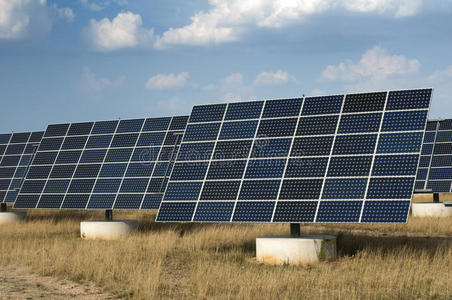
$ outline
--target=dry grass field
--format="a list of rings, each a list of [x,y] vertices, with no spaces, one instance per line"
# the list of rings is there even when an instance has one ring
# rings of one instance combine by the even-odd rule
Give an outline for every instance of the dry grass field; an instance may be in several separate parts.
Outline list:
[[[258,264],[254,261],[256,236],[287,234],[289,225],[215,224],[162,224],[153,222],[155,215],[151,213],[123,212],[115,214],[115,218],[140,219],[140,229],[134,235],[117,241],[82,240],[79,236],[79,221],[103,218],[102,212],[56,212],[34,211],[29,213],[28,222],[14,225],[1,225],[0,230],[0,268],[24,269],[31,273],[93,284],[117,298],[158,299],[336,299],[452,299],[452,218],[411,219],[407,225],[308,225],[301,227],[304,233],[329,233],[338,235],[338,260],[331,262],[325,262],[312,266],[274,266]]]

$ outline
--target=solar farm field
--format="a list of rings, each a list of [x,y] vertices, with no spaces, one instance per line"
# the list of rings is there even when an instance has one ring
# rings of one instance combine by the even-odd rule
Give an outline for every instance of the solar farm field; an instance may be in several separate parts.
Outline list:
[[[80,220],[102,219],[102,212],[68,212],[37,210],[28,212],[29,218],[27,223],[3,225],[0,237],[0,250],[3,256],[0,265],[1,270],[18,270],[31,276],[50,276],[59,280],[68,280],[75,285],[94,285],[100,294],[91,298],[184,299],[286,299],[315,298],[330,299],[335,298],[358,299],[404,299],[411,298],[450,299],[452,295],[452,218],[409,218],[407,225],[332,225],[312,224],[301,227],[303,233],[329,233],[338,235],[338,260],[310,266],[272,266],[259,264],[255,260],[255,238],[259,236],[287,234],[288,224],[186,224],[154,223],[155,215],[148,212],[133,211],[122,211],[115,214],[118,218],[140,220],[140,229],[129,237],[115,241],[83,240],[79,237]],[[7,276],[2,272],[2,284],[15,279]]]

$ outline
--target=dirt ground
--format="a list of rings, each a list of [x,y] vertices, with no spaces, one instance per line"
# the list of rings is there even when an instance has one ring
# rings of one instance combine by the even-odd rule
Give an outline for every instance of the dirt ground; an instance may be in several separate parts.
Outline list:
[[[115,296],[104,293],[100,288],[91,285],[84,285],[67,280],[46,276],[41,276],[28,272],[23,269],[6,269],[2,268],[0,271],[0,299],[85,299],[117,299]]]

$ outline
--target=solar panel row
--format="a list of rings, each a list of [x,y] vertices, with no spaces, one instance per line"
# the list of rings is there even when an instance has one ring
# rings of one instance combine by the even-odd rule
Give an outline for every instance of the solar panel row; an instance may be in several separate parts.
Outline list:
[[[431,95],[431,88],[421,90],[398,91],[248,102],[194,106],[192,111],[156,221],[239,222],[406,222],[422,143]]]
[[[24,178],[25,174],[34,152],[39,144],[44,132],[20,132],[22,133],[4,134],[0,134],[0,203],[13,203],[16,199],[18,191]]]
[[[34,157],[14,206],[16,208],[73,209],[157,209],[162,198],[178,147],[189,116],[105,121],[49,125]]]
[[[416,182],[416,190],[431,190],[434,192],[452,192],[452,119],[436,121],[429,121],[427,124],[418,171]]]

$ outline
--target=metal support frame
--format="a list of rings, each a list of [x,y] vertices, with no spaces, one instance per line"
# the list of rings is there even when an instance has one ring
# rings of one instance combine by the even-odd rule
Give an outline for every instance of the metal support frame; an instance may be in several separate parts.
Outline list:
[[[291,223],[290,226],[290,236],[293,237],[300,237],[301,235],[301,231],[300,224],[298,223]]]
[[[108,221],[112,221],[113,219],[113,211],[111,210],[106,210],[105,213],[105,220]]]
[[[7,204],[5,203],[1,203],[1,206],[0,211],[3,212],[7,212]]]

